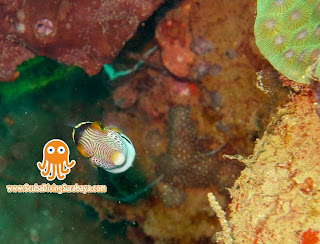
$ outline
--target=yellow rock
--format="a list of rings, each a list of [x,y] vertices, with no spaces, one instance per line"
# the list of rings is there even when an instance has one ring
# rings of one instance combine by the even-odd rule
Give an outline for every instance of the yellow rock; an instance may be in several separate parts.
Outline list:
[[[313,99],[309,96],[295,95],[285,108],[280,109],[276,117],[270,124],[262,139],[257,141],[253,155],[247,158],[236,157],[247,165],[231,190],[232,202],[229,207],[231,211],[230,220],[230,225],[234,239],[234,243],[317,243],[320,227],[320,120],[315,112]]]

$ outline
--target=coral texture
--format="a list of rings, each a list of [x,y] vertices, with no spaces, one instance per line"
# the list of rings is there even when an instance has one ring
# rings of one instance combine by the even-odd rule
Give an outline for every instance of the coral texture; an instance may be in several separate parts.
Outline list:
[[[320,214],[320,195],[319,180],[320,168],[319,164],[320,158],[319,148],[320,142],[320,123],[313,104],[313,97],[306,95],[295,95],[292,101],[279,111],[277,116],[271,123],[261,140],[257,142],[253,156],[241,159],[247,166],[231,190],[232,202],[230,206],[231,211],[230,222],[235,243],[318,243],[320,224],[319,220]]]
[[[257,15],[255,25],[255,32],[256,42],[261,52],[277,70],[290,79],[302,83],[310,83],[310,78],[320,79],[320,68],[318,64],[318,60],[320,51],[319,47],[320,37],[320,27],[319,23],[320,17],[320,1],[313,0],[309,1],[301,0],[285,0],[281,1],[269,0],[257,0]]]
[[[179,8],[173,10],[167,14],[165,18],[161,21],[157,27],[156,34],[156,38],[162,50],[161,54],[162,60],[163,65],[174,75],[180,77],[187,77],[190,73],[190,69],[195,57],[194,53],[190,49],[192,38],[190,30],[189,21],[189,17],[191,5],[192,1],[183,1]]]
[[[222,228],[222,232],[221,232],[217,234],[218,236],[217,240],[221,239],[220,238],[224,240],[225,244],[231,244],[233,243],[233,239],[231,235],[231,228],[230,228],[225,216],[226,214],[222,209],[222,208],[214,195],[210,192],[209,194],[208,192],[208,198],[211,208],[213,209],[217,216],[219,220],[220,224]]]
[[[207,197],[203,190],[213,189],[211,188],[204,188],[192,189],[188,188],[186,192],[186,199],[181,205],[174,208],[168,208],[159,202],[155,202],[146,214],[144,223],[143,224],[143,229],[147,235],[152,236],[157,244],[166,243],[188,244],[199,243],[210,243],[213,229],[218,225],[218,220],[211,217],[214,216],[213,210],[208,206]],[[220,201],[224,198],[220,195],[217,195]],[[218,194],[216,190],[214,194]]]
[[[23,61],[33,57],[34,55],[32,52],[19,45],[15,44],[14,45],[11,41],[7,40],[0,34],[0,54],[1,52],[0,59],[0,81],[3,80],[7,81],[11,80],[15,80],[19,74],[16,70],[16,66],[23,62]]]
[[[190,122],[190,107],[174,106],[169,113],[169,119],[168,138],[169,140],[166,154],[162,156],[157,160],[156,171],[159,175],[164,173],[164,181],[168,183],[172,186],[197,187],[206,187],[214,182],[222,184],[218,171],[221,166],[212,156],[206,156],[206,153],[199,152],[198,137],[197,139],[195,126]]]
[[[261,82],[269,93],[265,94],[256,88],[256,72],[270,65],[262,57],[254,43],[253,32],[255,5],[252,0],[217,1],[207,0],[191,1],[188,28],[192,37],[191,48],[200,64],[195,71],[198,81],[190,83],[188,78],[178,79],[162,68],[160,58],[162,50],[158,49],[149,58],[143,58],[144,62],[140,69],[126,77],[120,78],[115,82],[101,81],[103,74],[90,78],[85,75],[67,75],[63,87],[57,82],[38,93],[25,94],[30,100],[17,98],[16,105],[1,106],[3,114],[0,130],[5,136],[1,137],[0,162],[5,174],[20,179],[22,170],[26,178],[21,179],[22,183],[39,181],[40,173],[34,166],[34,158],[42,152],[39,145],[53,135],[71,141],[70,132],[75,123],[84,119],[102,119],[104,124],[112,126],[119,126],[133,142],[137,152],[134,167],[116,178],[109,174],[102,177],[85,159],[78,157],[74,149],[72,154],[78,163],[67,180],[71,183],[97,183],[98,178],[108,186],[108,194],[89,194],[85,195],[69,194],[65,196],[85,203],[95,210],[103,222],[118,222],[114,228],[121,231],[122,238],[127,227],[126,236],[134,243],[210,243],[213,233],[220,229],[219,223],[207,201],[207,193],[212,191],[224,210],[228,202],[228,193],[225,187],[231,187],[243,167],[238,161],[222,158],[223,154],[235,154],[250,155],[254,146],[254,141],[264,130],[272,113],[279,104],[285,102],[286,89],[280,88],[281,83],[276,80],[278,73],[268,73]],[[134,194],[142,189],[147,189],[144,195],[128,203],[118,200],[120,195],[117,186],[122,186],[127,194]],[[52,24],[44,18],[37,27],[41,34],[52,32]],[[115,231],[109,228],[100,228],[97,223],[97,231],[104,233],[107,239]],[[153,42],[136,53],[142,57],[146,50],[154,46]],[[22,226],[19,217],[13,226],[18,229]],[[34,66],[34,70],[44,71],[40,63]],[[147,177],[145,184],[137,184],[138,179]],[[59,74],[64,74],[60,66],[55,68]],[[208,73],[202,71],[211,66],[213,70]],[[6,210],[15,211],[14,204]],[[185,159],[190,157],[190,161],[182,161],[178,156]],[[180,11],[185,11],[184,6],[179,4]],[[203,176],[200,183],[193,182]],[[114,91],[114,97],[106,97]],[[124,104],[126,109],[118,109]],[[22,78],[26,72],[20,72]],[[144,187],[152,185],[152,189]],[[145,29],[150,29],[147,23]],[[30,87],[35,76],[30,81]],[[168,144],[174,147],[170,150]],[[47,78],[47,71],[43,76]]]
[[[31,0],[21,1],[11,1],[5,0],[0,2],[0,33],[9,41],[11,45],[0,45],[1,52],[9,53],[8,49],[11,50],[20,43],[22,49],[30,50],[34,53],[47,56],[51,58],[67,64],[77,65],[83,68],[88,74],[93,75],[98,73],[103,64],[111,62],[118,53],[125,43],[134,33],[140,23],[147,19],[163,0],[105,0],[87,1],[83,0],[73,1],[64,0],[42,1]],[[15,65],[28,58],[32,55],[30,51],[24,51],[26,54],[18,59],[15,52],[10,52],[10,58],[17,60],[9,66],[11,69],[7,73],[1,74],[0,80],[7,80],[11,78]],[[5,63],[8,57],[1,55],[0,63]]]

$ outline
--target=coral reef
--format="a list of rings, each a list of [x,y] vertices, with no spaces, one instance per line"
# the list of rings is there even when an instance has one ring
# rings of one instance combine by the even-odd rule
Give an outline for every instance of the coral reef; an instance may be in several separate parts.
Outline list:
[[[219,240],[224,240],[225,244],[232,244],[233,242],[233,238],[231,234],[231,228],[230,228],[225,216],[227,214],[222,210],[221,206],[214,195],[210,192],[209,194],[208,192],[208,199],[211,207],[217,215],[218,218],[221,226],[222,228],[222,232],[218,233],[216,236],[216,240],[221,241]]]
[[[223,181],[227,179],[220,178],[221,167],[223,165],[214,158],[215,154],[222,150],[225,145],[220,145],[214,153],[210,152],[211,151],[205,152],[198,151],[200,147],[196,132],[195,126],[190,122],[190,108],[178,106],[174,106],[169,112],[168,125],[168,139],[167,152],[156,160],[156,166],[155,170],[158,175],[164,174],[163,182],[165,182],[171,187],[205,187],[213,183],[217,185],[223,185],[222,189],[229,185],[233,180],[225,182]],[[230,175],[237,175],[239,170],[235,167],[233,172],[230,172]]]
[[[215,66],[215,72],[199,75],[199,80],[191,83],[189,77],[179,78],[159,68],[163,63],[161,59],[163,49],[155,51],[144,63],[140,70],[125,78],[119,78],[116,83],[111,83],[116,91],[118,87],[131,88],[136,94],[135,101],[119,112],[114,112],[114,107],[106,101],[103,105],[105,113],[103,117],[104,124],[117,125],[128,135],[135,145],[137,153],[135,168],[144,173],[151,182],[159,177],[163,177],[153,188],[149,199],[141,199],[132,205],[117,205],[99,197],[83,196],[88,204],[94,207],[101,217],[111,221],[124,219],[137,222],[140,232],[157,243],[185,243],[208,242],[212,233],[219,229],[218,221],[206,202],[207,191],[213,191],[224,209],[228,201],[228,193],[226,188],[231,186],[242,168],[242,165],[222,157],[223,154],[237,154],[251,155],[254,142],[266,126],[272,113],[279,104],[284,103],[287,91],[278,80],[278,73],[271,71],[260,80],[271,93],[265,94],[256,88],[256,72],[263,68],[270,67],[261,57],[253,41],[253,32],[249,29],[253,26],[255,6],[247,2],[239,1],[235,4],[226,4],[222,1],[215,2],[203,0],[197,3],[193,2],[190,6],[189,30],[193,39],[189,47],[196,54],[194,65],[201,61]],[[114,104],[118,107],[119,93],[114,91]],[[121,98],[130,100],[131,94],[122,91]],[[184,11],[183,4],[178,6],[175,12]],[[243,9],[249,10],[250,14],[243,16]],[[211,9],[215,9],[215,15],[212,15]],[[189,68],[191,73],[195,65]],[[219,65],[213,61],[219,60]],[[200,64],[198,74],[202,68]],[[204,215],[210,213],[211,217]],[[196,208],[201,205],[206,207]]]
[[[190,68],[193,62],[195,57],[194,53],[190,49],[190,47],[192,40],[189,23],[190,19],[190,9],[193,1],[182,1],[180,7],[169,12],[163,20],[158,24],[156,32],[156,38],[161,50],[162,63],[172,74],[181,78],[186,77],[190,74]]]
[[[253,155],[247,158],[237,157],[231,157],[240,159],[247,166],[231,190],[232,203],[230,205],[230,223],[235,243],[318,243],[320,227],[319,222],[319,202],[320,198],[319,191],[319,169],[320,122],[313,105],[314,99],[308,94],[293,95],[292,100],[283,108],[279,109],[278,114],[268,127],[263,137],[257,141]]]
[[[318,79],[320,74],[318,62],[320,49],[319,51],[320,26],[318,25],[320,17],[320,3],[317,1],[291,0],[278,1],[270,0],[257,0],[257,15],[254,29],[255,31],[256,42],[261,52],[277,70],[290,79],[299,82],[309,84],[311,79]]]
[[[119,107],[124,109],[127,108],[131,107],[136,101],[137,97],[137,91],[133,89],[129,85],[125,85],[119,87],[114,91],[113,98],[114,103]]]
[[[7,55],[1,55],[0,61],[1,67],[6,65],[6,72],[1,71],[0,81],[4,81],[12,79],[16,65],[33,56],[33,53],[46,56],[67,64],[77,65],[83,68],[88,74],[93,75],[99,72],[103,64],[110,63],[119,52],[123,45],[134,33],[141,22],[145,21],[160,4],[162,0],[136,0],[132,1],[122,0],[106,0],[90,1],[80,0],[75,2],[66,0],[57,0],[48,2],[31,0],[23,1],[14,0],[16,1],[1,1],[0,6],[0,15],[1,21],[0,25],[1,41],[4,45],[1,45],[1,52]],[[20,55],[17,57],[18,51]]]
[[[317,81],[313,81],[312,84],[312,89],[315,100],[315,105],[316,111],[320,119],[320,83]]]
[[[260,55],[253,38],[253,29],[255,6],[251,0],[224,1],[200,0],[196,1],[184,1],[166,14],[164,22],[160,21],[160,25],[171,19],[186,27],[182,33],[171,30],[168,36],[161,32],[170,45],[187,39],[185,48],[193,52],[194,63],[187,65],[188,75],[180,78],[164,65],[162,58],[163,46],[156,50],[149,56],[143,55],[155,45],[154,38],[146,43],[140,38],[129,43],[112,66],[105,66],[105,71],[91,78],[82,73],[78,76],[67,72],[70,67],[58,66],[47,59],[43,64],[58,70],[65,83],[57,82],[45,83],[48,76],[46,69],[41,70],[41,64],[31,64],[35,73],[44,71],[44,84],[34,73],[26,90],[14,99],[1,101],[0,140],[0,159],[1,179],[8,181],[41,182],[41,177],[35,165],[44,144],[50,138],[61,138],[70,145],[71,158],[78,161],[67,179],[67,183],[104,184],[108,186],[108,194],[67,195],[63,196],[79,206],[95,210],[96,230],[100,233],[107,233],[104,239],[109,239],[110,228],[100,228],[105,223],[113,223],[119,229],[112,229],[118,236],[134,243],[209,243],[213,233],[220,230],[219,220],[207,202],[207,193],[212,192],[224,210],[230,199],[226,187],[231,187],[243,167],[238,161],[223,158],[224,154],[251,155],[256,138],[261,136],[277,106],[285,102],[288,91],[278,80],[278,74],[272,70],[261,77],[257,86],[256,72],[271,67]],[[133,141],[137,154],[134,166],[122,174],[112,175],[98,171],[77,154],[71,140],[72,127],[80,121],[101,120],[106,126],[118,126]],[[40,36],[52,35],[55,31],[49,16],[34,21]],[[147,23],[138,30],[142,32],[154,32]],[[7,90],[13,94],[22,83],[11,83],[15,89]],[[33,79],[41,89],[30,90]],[[14,229],[21,228],[18,222],[13,222]],[[134,57],[131,61],[120,59],[128,56]],[[23,70],[21,65],[21,79],[28,69]],[[11,212],[18,206],[8,205]],[[36,231],[32,231],[33,239],[37,239]],[[143,65],[133,66],[132,60]],[[130,72],[122,67],[131,67]],[[141,46],[142,40],[146,46]]]
[[[33,57],[34,55],[32,52],[22,46],[15,44],[14,44],[10,41],[6,39],[0,33],[0,46],[1,52],[0,61],[0,81],[12,81],[16,79],[19,74],[16,70],[16,66],[22,63],[23,61]]]
[[[208,205],[206,195],[204,190],[210,191],[210,189],[213,189],[219,198],[219,200],[224,202],[224,197],[220,195],[212,188],[198,188],[199,189],[186,189],[186,197],[183,203],[176,207],[169,208],[164,206],[161,202],[157,201],[153,203],[153,207],[149,209],[145,217],[146,218],[143,224],[143,229],[147,235],[152,237],[155,243],[184,243],[188,244],[195,243],[210,243],[212,233],[218,224],[217,220],[213,218],[214,214],[212,210]]]

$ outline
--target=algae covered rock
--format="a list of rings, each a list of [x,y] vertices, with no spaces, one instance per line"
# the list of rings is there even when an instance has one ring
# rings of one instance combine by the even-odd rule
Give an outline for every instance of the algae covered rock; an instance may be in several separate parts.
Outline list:
[[[257,142],[253,155],[247,158],[239,158],[247,166],[230,191],[232,199],[230,206],[230,225],[235,243],[318,243],[320,227],[320,163],[320,122],[313,105],[312,97],[308,96],[296,95],[290,103],[284,108],[279,110],[278,115],[270,125],[261,140]]]

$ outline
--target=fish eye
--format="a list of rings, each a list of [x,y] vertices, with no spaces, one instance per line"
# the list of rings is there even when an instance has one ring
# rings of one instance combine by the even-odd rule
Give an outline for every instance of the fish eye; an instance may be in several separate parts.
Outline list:
[[[65,152],[65,148],[63,146],[59,146],[57,150],[59,154],[63,154]]]
[[[53,154],[55,152],[55,148],[53,146],[49,146],[47,149],[47,151],[49,154]]]

